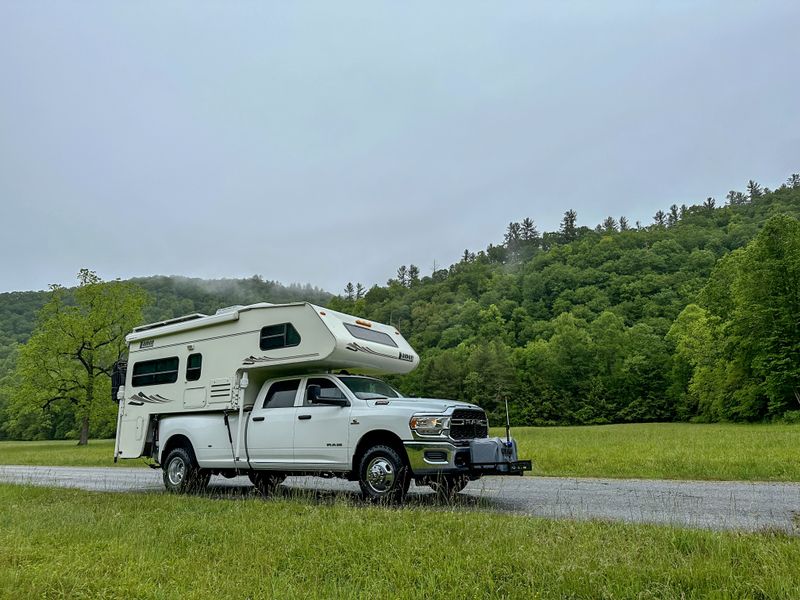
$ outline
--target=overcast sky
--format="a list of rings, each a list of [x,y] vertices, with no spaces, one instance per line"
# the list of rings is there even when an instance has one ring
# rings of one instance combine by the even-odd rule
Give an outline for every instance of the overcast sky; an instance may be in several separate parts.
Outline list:
[[[160,274],[214,277],[262,276],[285,282],[309,282],[337,293],[348,280],[383,284],[401,264],[416,263],[426,275],[435,263],[448,266],[467,248],[475,251],[500,241],[507,222],[531,216],[542,230],[555,230],[565,209],[576,208],[580,224],[593,226],[609,214],[647,222],[658,209],[724,195],[753,178],[772,188],[800,169],[800,2],[641,2],[341,2],[39,2],[0,0],[0,290],[41,289],[53,282],[72,284],[79,267],[94,268],[105,278]]]

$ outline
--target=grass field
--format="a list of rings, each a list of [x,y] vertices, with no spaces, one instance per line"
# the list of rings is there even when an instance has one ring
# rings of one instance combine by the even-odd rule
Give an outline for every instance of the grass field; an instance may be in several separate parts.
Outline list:
[[[583,427],[515,428],[512,433],[518,439],[521,457],[533,459],[535,475],[626,478],[662,478],[675,479],[800,481],[800,425],[662,424],[627,424]],[[0,442],[0,464],[92,466],[113,466],[113,441],[93,439],[87,447],[77,447],[74,441],[40,442]],[[117,466],[145,466],[143,459],[121,462]],[[492,434],[503,435],[498,428]]]
[[[297,502],[292,499],[262,500],[255,498],[224,500],[197,497],[138,494],[113,494],[0,485],[0,597],[9,598],[430,598],[796,598],[800,583],[800,538],[772,532],[750,534],[705,532],[654,526],[546,520],[450,509],[371,507],[340,500]]]
[[[76,441],[34,441],[30,442],[12,441],[0,442],[0,464],[62,466],[115,466],[113,459],[114,447],[114,440],[91,440],[87,446],[78,446]],[[146,466],[144,459],[121,461],[115,464],[124,467]]]
[[[520,455],[534,460],[534,473],[540,475],[588,477],[692,479],[706,480],[800,481],[800,425],[757,425],[664,423],[660,424],[631,424],[581,427],[515,428],[511,433],[518,440]],[[492,432],[497,435],[503,435],[499,429]]]

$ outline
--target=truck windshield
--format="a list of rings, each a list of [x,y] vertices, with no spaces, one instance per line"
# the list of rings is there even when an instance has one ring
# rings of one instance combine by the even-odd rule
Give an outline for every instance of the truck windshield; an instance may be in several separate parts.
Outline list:
[[[340,376],[339,380],[346,385],[355,396],[364,400],[379,398],[398,398],[402,395],[384,382],[380,380],[372,378],[364,377]]]

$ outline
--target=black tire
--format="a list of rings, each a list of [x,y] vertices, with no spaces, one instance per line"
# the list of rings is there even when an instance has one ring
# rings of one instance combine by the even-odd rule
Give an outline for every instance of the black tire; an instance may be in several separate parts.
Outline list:
[[[452,501],[456,494],[464,489],[470,480],[468,476],[464,475],[441,474],[435,477],[431,477],[428,482],[429,486],[433,489],[439,499],[447,502]]]
[[[181,493],[194,492],[204,489],[208,484],[210,477],[210,473],[199,468],[191,452],[184,447],[178,447],[171,450],[162,464],[164,486],[170,493]]]
[[[250,471],[247,475],[260,494],[265,497],[268,497],[273,494],[280,484],[284,481],[286,476],[283,474],[278,472],[264,471]]]
[[[402,456],[393,447],[382,445],[377,445],[368,449],[361,457],[358,470],[360,488],[365,499],[375,502],[397,503],[402,502],[409,488],[411,479],[410,470]]]

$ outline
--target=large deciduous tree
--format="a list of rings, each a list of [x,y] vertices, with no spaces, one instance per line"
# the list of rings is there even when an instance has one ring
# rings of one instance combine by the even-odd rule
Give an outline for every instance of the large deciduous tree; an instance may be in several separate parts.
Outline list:
[[[29,341],[20,348],[12,400],[19,405],[34,403],[46,411],[68,402],[72,406],[79,431],[79,445],[87,445],[92,417],[100,413],[113,412],[110,396],[110,376],[113,363],[123,357],[126,351],[125,335],[142,320],[142,313],[147,297],[144,291],[134,284],[119,281],[103,282],[94,272],[83,268],[78,275],[79,285],[71,292],[58,285],[51,286],[50,298],[38,315],[37,325]]]

